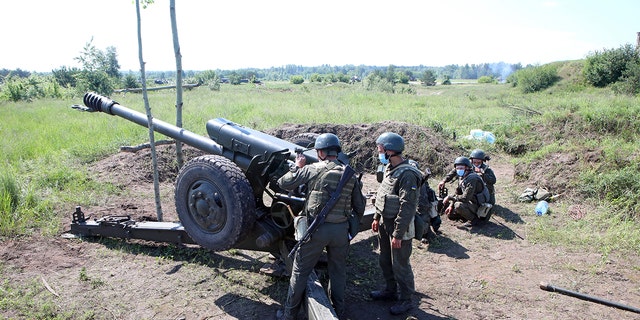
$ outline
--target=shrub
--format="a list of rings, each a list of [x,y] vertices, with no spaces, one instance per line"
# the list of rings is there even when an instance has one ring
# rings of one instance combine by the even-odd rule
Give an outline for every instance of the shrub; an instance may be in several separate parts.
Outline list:
[[[638,63],[638,54],[630,44],[627,44],[617,49],[605,50],[601,52],[597,51],[587,57],[583,70],[583,74],[586,82],[596,87],[603,87],[616,82],[622,77],[630,62],[633,63]]]
[[[310,82],[316,82],[320,83],[324,80],[323,79],[321,75],[317,73],[313,73],[310,77]]]
[[[123,79],[122,84],[124,88],[137,88],[139,87],[138,82],[136,78],[133,74],[129,73]]]
[[[300,75],[295,75],[290,77],[290,83],[295,84],[300,84],[304,83],[304,78]]]
[[[614,83],[611,87],[614,92],[620,94],[624,94],[633,96],[640,93],[640,63],[634,62],[629,62],[622,76],[618,82]]]
[[[480,83],[497,83],[497,80],[492,76],[483,76],[479,78],[478,78],[477,82]]]
[[[435,86],[436,84],[436,78],[435,73],[431,70],[425,70],[423,74],[420,80],[421,80],[422,85],[427,86]]]
[[[533,93],[547,88],[551,86],[560,79],[557,74],[557,67],[549,64],[547,65],[532,67],[519,70],[510,76],[509,79],[513,86],[517,87],[524,93]]]
[[[366,90],[371,91],[378,91],[388,93],[395,93],[394,87],[394,83],[383,77],[378,73],[369,73],[365,79],[364,85]]]

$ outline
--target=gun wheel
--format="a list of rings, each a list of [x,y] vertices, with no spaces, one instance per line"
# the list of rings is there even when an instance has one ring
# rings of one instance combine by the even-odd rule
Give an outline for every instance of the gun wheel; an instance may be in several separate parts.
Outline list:
[[[224,157],[212,155],[205,155],[193,159],[183,166],[176,180],[175,195],[175,201],[177,213],[181,222],[189,236],[201,246],[214,251],[223,251],[231,248],[245,237],[247,232],[251,230],[255,221],[255,203],[252,190],[248,181],[239,167],[234,163]]]

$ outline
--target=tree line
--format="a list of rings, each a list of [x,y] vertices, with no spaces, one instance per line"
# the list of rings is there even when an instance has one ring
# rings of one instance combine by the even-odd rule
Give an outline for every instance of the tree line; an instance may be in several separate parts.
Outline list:
[[[352,65],[334,66],[326,64],[318,66],[289,65],[267,68],[250,68],[230,70],[193,70],[183,71],[182,77],[184,83],[207,85],[213,90],[219,90],[222,83],[238,84],[245,83],[259,83],[263,81],[289,81],[295,84],[306,82],[338,82],[353,83],[363,81],[366,90],[379,90],[395,93],[411,93],[411,89],[403,88],[398,89],[395,85],[416,81],[426,86],[451,84],[451,79],[473,79],[480,83],[507,82],[527,93],[542,90],[550,86],[558,80],[557,69],[553,63],[541,66],[514,64],[499,62],[461,65],[454,64],[440,67],[424,66],[380,66]],[[116,48],[111,46],[104,50],[98,49],[89,41],[75,60],[79,62],[81,68],[63,66],[48,73],[33,73],[19,69],[14,70],[0,69],[0,100],[12,101],[31,100],[44,97],[58,98],[80,96],[89,90],[108,95],[118,88],[141,88],[139,71],[120,71]],[[640,93],[640,61],[636,48],[628,44],[618,48],[592,52],[582,62],[582,84],[597,87],[609,86],[617,93],[634,95]],[[148,71],[145,76],[151,86],[155,83],[166,84],[176,78],[176,70],[164,71]]]

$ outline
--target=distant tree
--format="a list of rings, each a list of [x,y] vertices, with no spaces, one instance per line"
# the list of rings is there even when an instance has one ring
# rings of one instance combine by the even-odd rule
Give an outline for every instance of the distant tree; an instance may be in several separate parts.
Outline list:
[[[382,72],[373,72],[365,77],[364,84],[366,90],[373,91],[378,91],[388,93],[395,93],[394,83],[390,81],[386,77],[382,76]]]
[[[78,76],[82,71],[76,67],[70,68],[63,66],[59,69],[52,70],[53,76],[60,86],[65,87],[75,87],[76,85]]]
[[[431,70],[425,70],[422,75],[421,79],[421,84],[425,86],[435,86],[436,84],[436,78],[435,73]]]
[[[22,70],[19,68],[14,70],[2,69],[0,71],[0,83],[2,83],[4,78],[13,77],[28,78],[31,74],[30,72]]]
[[[442,85],[451,85],[450,77],[448,75],[444,75],[443,78]]]
[[[198,85],[203,85],[209,83],[209,81],[217,78],[217,73],[213,70],[206,70],[196,74],[194,77]]]
[[[395,70],[395,66],[393,65],[389,65],[387,68],[387,70],[385,76],[386,80],[391,83],[395,83],[396,77]]]
[[[410,79],[410,78],[405,72],[401,71],[397,72],[395,77],[395,81],[402,84],[408,84]]]
[[[341,72],[337,76],[337,80],[342,83],[349,83],[351,78],[346,74]]]
[[[321,75],[317,73],[313,73],[309,78],[310,82],[316,82],[320,83],[324,80],[323,79]]]
[[[228,75],[229,83],[233,85],[238,85],[242,82],[241,81],[242,78],[240,74],[234,71]]]
[[[82,71],[78,76],[77,86],[80,91],[94,91],[100,94],[107,95],[111,94],[120,76],[118,71],[120,67],[117,60],[116,48],[112,47],[108,47],[106,53],[98,49],[92,44],[93,39],[86,43],[79,57],[73,58],[83,66]]]
[[[137,78],[133,75],[133,74],[129,73],[127,75],[123,77],[122,82],[122,87],[125,88],[137,88],[139,87]]]

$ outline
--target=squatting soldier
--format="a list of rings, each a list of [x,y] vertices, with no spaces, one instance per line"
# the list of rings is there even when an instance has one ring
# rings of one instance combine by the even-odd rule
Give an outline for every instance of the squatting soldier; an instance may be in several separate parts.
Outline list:
[[[490,160],[490,157],[486,155],[484,151],[480,149],[476,149],[471,152],[469,157],[473,165],[474,172],[482,178],[489,190],[490,198],[489,202],[491,205],[495,205],[495,188],[494,186],[497,180],[494,171],[484,162]]]
[[[443,201],[445,206],[449,206],[445,210],[445,214],[452,220],[460,220],[468,222],[461,227],[470,227],[479,224],[481,220],[477,215],[480,205],[487,202],[489,198],[488,188],[486,188],[484,183],[480,177],[473,170],[471,162],[468,157],[457,157],[454,163],[456,173],[459,178],[459,185],[456,190],[456,194],[447,196]]]

